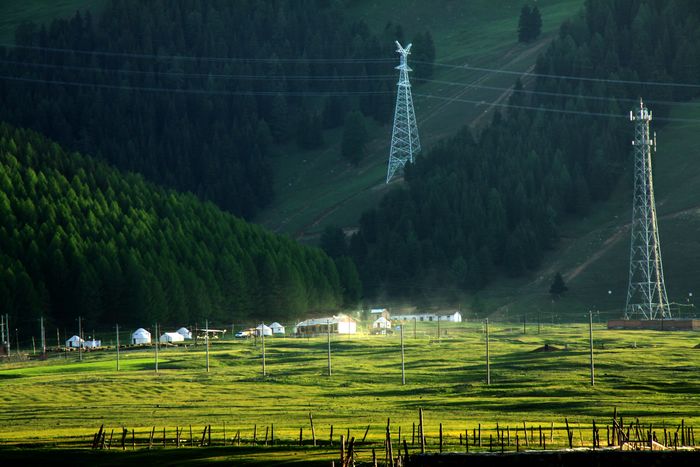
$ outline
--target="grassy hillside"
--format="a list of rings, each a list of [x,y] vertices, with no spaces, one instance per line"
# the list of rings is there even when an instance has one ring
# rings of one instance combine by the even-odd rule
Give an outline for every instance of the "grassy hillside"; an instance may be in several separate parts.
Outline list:
[[[402,24],[407,40],[417,33],[430,30],[434,38],[437,52],[436,62],[518,71],[529,70],[537,56],[563,21],[578,12],[584,0],[549,0],[537,2],[543,17],[543,36],[539,41],[528,45],[517,44],[517,22],[522,2],[514,0],[501,1],[498,8],[493,8],[493,2],[482,0],[466,2],[443,0],[436,2],[405,2],[360,0],[348,3],[351,14],[366,21],[374,31],[382,31],[388,21]],[[313,239],[326,225],[355,226],[361,212],[377,203],[386,190],[384,183],[392,127],[372,127],[372,140],[365,160],[356,168],[340,157],[340,132],[325,139],[330,142],[325,149],[310,153],[288,148],[283,155],[274,160],[276,201],[255,219],[269,228],[301,238]],[[464,83],[459,86],[435,83],[421,84],[414,80],[414,101],[424,153],[439,139],[452,134],[465,125],[481,125],[490,119],[491,106],[454,101],[460,99],[488,103],[506,99],[503,91],[478,88],[473,85],[507,88],[513,84],[513,76],[469,70],[465,71],[436,67],[433,80]]]
[[[118,435],[122,426],[135,430],[138,448],[145,450],[152,427],[156,427],[156,446],[161,444],[163,427],[167,429],[168,446],[173,446],[175,426],[184,427],[183,442],[189,444],[189,424],[200,438],[204,424],[212,424],[212,441],[221,446],[225,421],[228,441],[240,430],[243,446],[208,451],[212,461],[244,460],[248,462],[333,460],[340,435],[350,435],[360,439],[369,424],[368,443],[358,448],[357,462],[369,461],[373,447],[381,458],[387,416],[391,419],[393,439],[397,439],[398,428],[414,453],[411,432],[419,407],[424,408],[428,451],[437,451],[439,424],[443,424],[446,451],[463,451],[458,435],[481,424],[483,437],[495,436],[496,423],[509,428],[514,443],[516,425],[541,426],[554,438],[547,441],[547,449],[565,446],[564,417],[583,434],[575,436],[576,444],[591,445],[590,424],[594,418],[601,428],[601,441],[615,407],[628,420],[639,415],[641,424],[652,424],[663,439],[662,426],[700,422],[698,406],[689,402],[698,390],[698,382],[687,377],[700,362],[700,353],[693,351],[698,336],[691,332],[672,333],[607,331],[596,325],[594,333],[597,380],[594,388],[589,385],[587,325],[544,326],[539,335],[532,326],[525,335],[518,323],[491,325],[491,386],[485,385],[484,340],[481,323],[442,324],[442,338],[437,341],[435,323],[419,323],[416,339],[411,324],[405,336],[406,386],[401,385],[399,336],[333,336],[332,343],[333,377],[326,377],[326,338],[278,338],[266,340],[268,377],[261,377],[260,346],[251,341],[216,341],[211,348],[211,373],[205,373],[203,346],[160,349],[160,373],[154,374],[152,349],[122,351],[120,372],[115,371],[115,351],[90,353],[80,364],[74,354],[53,356],[46,362],[2,363],[0,373],[3,390],[0,396],[0,440],[3,446],[86,447],[101,424]],[[276,447],[261,446],[266,429],[274,424]],[[311,448],[309,412],[313,413],[316,436],[322,447]],[[556,352],[533,352],[547,342],[563,350]],[[300,426],[305,440],[304,448],[297,447]],[[332,424],[334,448],[327,447]],[[255,426],[259,445],[251,446]],[[120,449],[112,454],[116,460],[124,456]]]
[[[70,17],[78,10],[83,11],[87,9],[95,11],[103,6],[107,0],[5,0],[0,3],[0,43],[10,43],[14,42],[14,34],[16,26],[23,22],[30,21],[37,23],[46,23],[53,19],[57,18]]]
[[[543,267],[535,275],[519,280],[503,280],[481,293],[479,299],[490,310],[497,309],[499,313],[521,314],[529,312],[531,317],[539,310],[560,315],[570,313],[577,315],[591,309],[600,311],[601,318],[618,317],[625,305],[628,275],[631,213],[632,164],[630,157],[627,172],[610,201],[596,206],[587,218],[564,223],[561,243],[557,249],[551,252]],[[653,128],[658,128],[658,152],[655,156],[654,178],[660,236],[666,283],[669,300],[684,305],[673,309],[684,317],[695,313],[695,307],[689,307],[700,294],[698,279],[700,275],[700,241],[697,235],[700,224],[700,199],[697,194],[697,187],[700,183],[700,168],[698,161],[697,135],[700,130],[700,101],[676,106],[670,118],[689,120],[671,122],[661,126],[661,122],[652,122]],[[558,271],[562,272],[569,288],[563,299],[555,304],[551,301],[548,291],[553,275]],[[633,136],[633,127],[630,122],[630,142]]]

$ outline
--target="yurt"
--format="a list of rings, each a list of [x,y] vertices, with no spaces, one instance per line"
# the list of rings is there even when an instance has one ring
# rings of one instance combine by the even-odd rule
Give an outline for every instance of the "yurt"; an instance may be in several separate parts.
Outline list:
[[[151,333],[146,330],[142,328],[138,328],[132,335],[131,338],[131,342],[133,345],[146,344],[151,344]]]

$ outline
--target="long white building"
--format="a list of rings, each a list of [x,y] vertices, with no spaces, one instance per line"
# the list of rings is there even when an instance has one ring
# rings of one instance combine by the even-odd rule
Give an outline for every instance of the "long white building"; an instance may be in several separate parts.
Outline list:
[[[408,321],[431,322],[440,320],[446,322],[462,322],[462,317],[460,311],[455,311],[453,312],[425,313],[416,313],[392,315],[391,317],[392,321]]]

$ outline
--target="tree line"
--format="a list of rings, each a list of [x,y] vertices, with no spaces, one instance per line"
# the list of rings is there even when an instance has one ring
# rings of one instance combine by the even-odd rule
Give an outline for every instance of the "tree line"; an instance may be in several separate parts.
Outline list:
[[[155,322],[186,323],[208,320],[219,322],[266,320],[292,321],[304,317],[308,311],[328,311],[354,305],[361,293],[359,276],[351,260],[332,260],[321,249],[303,246],[290,239],[267,232],[192,196],[159,187],[134,174],[124,175],[96,159],[66,150],[35,132],[0,124],[0,292],[3,314],[8,313],[13,327],[35,330],[42,315],[52,325],[74,328],[76,318],[82,315],[86,329],[117,323],[133,326],[148,326]]]
[[[364,22],[347,19],[342,4],[325,0],[303,0],[292,2],[265,0],[191,2],[186,0],[110,0],[97,18],[88,11],[68,19],[56,19],[48,26],[26,23],[17,28],[14,47],[0,49],[0,73],[21,80],[0,80],[0,120],[39,131],[70,149],[102,157],[118,168],[140,173],[150,180],[181,191],[188,191],[248,220],[274,198],[270,157],[284,157],[282,147],[291,143],[308,150],[324,145],[324,131],[344,125],[348,113],[354,110],[383,123],[390,122],[395,84],[394,39],[404,40],[401,26],[389,23],[379,34],[372,33]],[[428,32],[416,39],[433,50],[420,50],[421,59],[434,60],[434,46]],[[420,74],[430,75],[431,64],[421,65]]]
[[[569,216],[586,216],[596,203],[607,199],[623,173],[630,173],[632,128],[626,116],[629,110],[638,106],[640,95],[652,103],[655,117],[667,115],[668,107],[657,102],[688,99],[698,94],[697,87],[641,85],[634,82],[663,82],[696,83],[700,64],[700,7],[697,2],[682,0],[667,1],[588,0],[583,14],[563,24],[556,39],[538,59],[535,72],[539,74],[530,93],[517,82],[506,113],[496,112],[490,125],[475,135],[468,128],[440,144],[405,170],[405,184],[390,191],[377,207],[362,214],[359,231],[345,245],[361,271],[366,295],[401,298],[452,297],[481,288],[498,275],[520,276],[538,267],[545,251],[557,245],[559,224]],[[538,110],[544,108],[561,111],[557,114]],[[571,76],[589,78],[584,80],[566,78]]]

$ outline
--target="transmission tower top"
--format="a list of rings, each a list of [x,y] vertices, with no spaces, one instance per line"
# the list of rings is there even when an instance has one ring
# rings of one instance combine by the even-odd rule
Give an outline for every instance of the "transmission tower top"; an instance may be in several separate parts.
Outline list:
[[[396,52],[400,54],[400,64],[394,68],[403,71],[412,71],[412,69],[408,66],[407,61],[407,56],[411,54],[410,50],[412,46],[412,43],[409,43],[404,49],[398,41],[395,41],[397,48]]]

